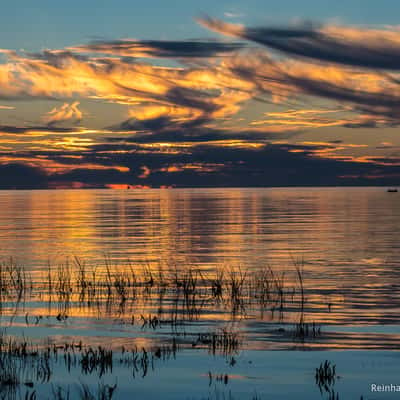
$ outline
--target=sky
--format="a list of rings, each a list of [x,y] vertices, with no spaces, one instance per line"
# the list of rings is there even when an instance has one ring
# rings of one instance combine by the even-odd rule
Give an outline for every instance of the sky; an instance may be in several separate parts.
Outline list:
[[[72,0],[65,2],[20,0],[2,2],[0,22],[0,188],[87,188],[242,186],[398,185],[400,176],[400,73],[400,28],[397,21],[400,5],[397,1],[345,1],[283,0],[276,2],[254,0],[240,1],[194,1]]]

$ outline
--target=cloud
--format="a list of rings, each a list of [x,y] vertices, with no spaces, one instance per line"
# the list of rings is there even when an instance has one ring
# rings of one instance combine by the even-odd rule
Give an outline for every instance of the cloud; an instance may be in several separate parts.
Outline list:
[[[273,101],[278,104],[286,104],[290,101],[297,101],[300,107],[304,105],[308,98],[319,98],[329,100],[335,106],[341,108],[346,104],[346,113],[353,113],[352,121],[361,119],[364,127],[366,120],[371,127],[373,118],[376,126],[384,125],[394,126],[399,124],[400,96],[400,86],[384,75],[370,71],[351,70],[338,66],[330,65],[326,66],[284,59],[275,60],[263,53],[253,53],[246,56],[238,56],[225,62],[225,67],[230,70],[230,74],[236,74],[242,79],[252,83],[258,92],[264,95],[270,96]]]
[[[6,125],[0,125],[0,134],[6,134],[17,135],[21,134],[44,133],[42,134],[51,133],[68,133],[77,132],[77,130],[73,128],[63,127],[46,126],[40,125],[24,126]]]
[[[371,184],[370,176],[380,176],[380,179],[374,179],[374,184],[387,184],[396,182],[394,177],[400,175],[400,166],[386,164],[381,160],[376,164],[319,157],[313,154],[319,150],[334,149],[334,145],[326,144],[291,145],[287,144],[267,144],[257,149],[221,147],[204,144],[191,148],[189,152],[179,153],[168,153],[160,154],[135,152],[134,158],[128,154],[109,153],[114,163],[127,166],[130,172],[103,170],[94,171],[79,169],[52,177],[55,180],[69,180],[95,184],[117,183],[138,184],[153,186],[171,185],[182,186],[276,186],[362,184]],[[92,162],[91,155],[85,162]],[[358,178],[342,178],[351,175]]]
[[[17,100],[55,99],[62,102],[42,118],[43,122],[0,126],[1,138],[0,163],[24,163],[45,171],[44,184],[52,186],[76,182],[95,187],[113,184],[197,186],[245,186],[368,184],[372,176],[377,184],[393,183],[400,170],[393,156],[369,154],[377,149],[346,144],[344,140],[296,142],[296,134],[307,133],[314,128],[369,128],[392,127],[400,124],[400,86],[395,74],[390,75],[379,68],[351,64],[335,46],[335,60],[327,59],[328,47],[321,45],[320,57],[315,50],[320,36],[333,37],[340,43],[339,32],[332,27],[304,26],[268,30],[267,40],[286,43],[290,50],[281,50],[285,58],[268,49],[279,49],[261,41],[259,30],[252,31],[236,25],[222,26],[220,30],[246,40],[258,41],[265,48],[237,42],[197,41],[143,41],[133,40],[96,42],[70,49],[46,50],[40,53],[22,53],[2,51],[7,62],[0,64],[0,100]],[[83,98],[93,114],[113,103],[100,121],[109,115],[105,128],[78,127],[70,127],[83,119],[79,104]],[[179,66],[169,67],[135,58],[184,58]],[[349,29],[342,32],[348,45],[358,43],[360,32]],[[376,46],[375,32],[368,31],[364,46]],[[386,39],[395,42],[395,32]],[[207,21],[210,26],[219,22]]]
[[[278,50],[293,58],[275,58],[266,52],[258,52],[253,51],[246,56],[231,57],[226,63],[232,74],[237,74],[242,79],[253,83],[262,93],[270,95],[275,103],[285,103],[290,98],[304,96],[323,98],[341,104],[348,104],[358,117],[349,120],[326,122],[327,126],[340,125],[350,128],[373,128],[381,126],[395,126],[399,125],[400,97],[400,86],[397,78],[386,73],[378,73],[377,69],[400,70],[400,30],[396,28],[383,30],[371,29],[358,29],[350,27],[326,26],[308,23],[280,28],[245,27],[241,25],[227,23],[208,17],[198,19],[201,24],[212,30],[228,35],[255,42],[273,50]],[[304,121],[298,120],[299,126],[306,125]],[[325,126],[325,122],[321,120],[321,125]]]
[[[210,17],[203,17],[198,20],[201,24],[210,29],[220,33],[251,41],[292,56],[296,56],[314,60],[351,66],[377,69],[394,70],[400,70],[400,33],[399,29],[391,30],[375,30],[359,29],[341,26],[324,26],[308,23],[296,26],[289,26],[280,28],[266,27],[245,27],[241,25],[230,24]]]
[[[136,128],[143,128],[143,132],[137,132],[133,136],[125,137],[109,137],[107,138],[110,143],[124,143],[151,144],[168,143],[174,146],[182,143],[186,147],[200,143],[213,145],[216,144],[236,145],[242,148],[246,143],[249,146],[259,143],[265,143],[272,140],[282,140],[287,139],[299,132],[296,130],[286,129],[282,129],[277,132],[270,128],[254,129],[249,128],[241,130],[207,128],[200,124],[191,126],[189,130],[186,124],[175,125],[168,119],[156,119],[144,121],[145,126],[133,126]],[[147,133],[144,128],[148,129]]]
[[[232,19],[244,17],[246,15],[243,13],[228,11],[226,12],[224,12],[224,16],[227,18],[232,18]]]
[[[344,113],[345,109],[332,110],[314,109],[301,109],[299,110],[293,109],[282,112],[271,112],[265,113],[266,118],[265,119],[253,121],[251,125],[274,125],[293,126],[299,129],[304,128],[315,128],[335,126],[342,126],[350,120],[343,120],[339,118],[327,118],[326,114],[333,114]]]
[[[66,51],[47,51],[39,54],[21,55],[14,53],[7,53],[10,62],[0,65],[0,98],[15,99],[56,99],[85,98],[137,107],[156,106],[172,109],[185,109],[189,120],[201,118],[202,121],[223,118],[238,111],[241,104],[252,97],[252,84],[230,74],[228,70],[206,64],[188,68],[170,68],[135,62],[127,62],[118,58],[98,58],[82,57]],[[50,124],[64,123],[73,120],[78,123],[82,115],[77,107],[78,102],[66,103],[59,109],[54,109],[45,119]]]
[[[80,103],[77,101],[70,104],[66,103],[59,107],[54,108],[43,117],[43,119],[47,124],[49,126],[55,126],[53,125],[69,122],[73,124],[77,124],[81,122],[83,114],[78,107]]]
[[[307,128],[307,129],[339,126],[347,128],[377,128],[383,126],[397,125],[398,122],[394,120],[389,121],[387,118],[380,118],[374,115],[369,115],[349,116],[343,117],[342,114],[348,114],[351,108],[345,106],[345,108],[333,110],[331,109],[311,109],[289,110],[282,112],[273,112],[265,113],[267,118],[253,121],[250,125],[261,126],[259,125],[268,126],[281,125],[286,128],[291,127],[298,130]],[[334,117],[327,117],[331,114],[335,114]]]
[[[246,45],[238,42],[224,42],[213,40],[184,40],[178,41],[156,40],[143,40],[126,39],[122,40],[97,41],[84,45],[73,47],[70,49],[76,52],[109,54],[119,56],[141,58],[204,58],[222,56],[242,49]]]
[[[187,131],[186,138],[177,133],[175,142],[170,131],[166,136],[165,146],[157,144],[157,136],[145,141],[133,136],[106,143],[90,145],[85,151],[73,149],[53,151],[35,150],[14,153],[0,152],[0,162],[8,159],[7,163],[27,163],[31,166],[40,166],[46,170],[44,183],[53,187],[68,185],[68,182],[80,182],[92,187],[99,187],[115,184],[157,186],[249,186],[344,185],[371,184],[373,178],[373,184],[394,185],[400,174],[400,167],[397,157],[357,157],[349,155],[343,156],[337,151],[363,146],[342,143],[338,141],[330,142],[274,143],[260,137],[258,142],[251,132],[248,136],[239,132],[229,132],[224,139],[223,133],[209,131],[209,135],[192,139]],[[29,180],[19,186],[30,185]],[[238,139],[242,134],[242,146]],[[17,174],[9,172],[10,177]]]
[[[20,163],[8,163],[0,165],[0,189],[30,189],[47,188],[47,174],[40,168]]]
[[[164,117],[168,117],[170,122],[174,121],[178,122],[181,121],[194,120],[202,116],[202,112],[195,108],[174,106],[156,105],[147,105],[149,106],[137,107],[133,108],[129,110],[130,117],[140,121],[147,121],[156,119]]]

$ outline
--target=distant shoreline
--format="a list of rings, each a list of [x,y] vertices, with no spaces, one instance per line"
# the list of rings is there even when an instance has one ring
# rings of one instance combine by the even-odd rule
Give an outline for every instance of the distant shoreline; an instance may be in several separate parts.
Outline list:
[[[400,184],[398,185],[322,185],[317,186],[313,185],[273,186],[193,186],[149,187],[122,187],[118,188],[102,187],[71,187],[49,188],[0,188],[0,191],[51,191],[74,190],[109,190],[111,191],[116,190],[120,191],[127,190],[141,191],[146,190],[163,190],[202,189],[279,189],[307,189],[346,188],[346,189],[353,188],[380,188],[387,189],[400,187]]]

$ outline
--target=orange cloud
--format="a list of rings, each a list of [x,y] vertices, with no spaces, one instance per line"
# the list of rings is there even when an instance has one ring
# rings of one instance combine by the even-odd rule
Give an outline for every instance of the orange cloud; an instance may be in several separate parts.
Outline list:
[[[208,63],[189,68],[170,68],[141,63],[127,63],[117,58],[86,58],[63,50],[55,50],[28,57],[12,52],[5,53],[10,62],[0,65],[0,96],[6,96],[10,98],[82,98],[95,99],[132,106],[130,112],[132,118],[146,119],[146,117],[167,116],[177,121],[192,121],[198,119],[217,119],[229,117],[239,111],[243,103],[252,98],[254,94],[254,84],[242,79],[228,70],[223,63],[212,65]],[[71,121],[79,121],[83,115],[78,108],[79,102],[76,101],[70,104],[66,103],[60,107],[52,110],[43,118],[49,125]]]
[[[28,55],[5,50],[1,51],[8,61],[0,65],[0,98],[15,99],[50,99],[62,100],[63,104],[54,108],[41,119],[48,125],[29,129],[0,126],[0,132],[5,132],[1,143],[15,151],[63,153],[72,157],[93,152],[93,158],[121,154],[191,155],[203,145],[229,149],[262,149],[275,133],[283,140],[295,132],[307,129],[339,126],[349,128],[362,127],[392,126],[400,124],[400,86],[395,75],[360,66],[296,56],[295,58],[277,57],[269,50],[250,47],[244,52],[242,46],[236,48],[241,51],[234,54],[235,46],[219,46],[212,42],[197,50],[209,55],[220,48],[225,57],[194,59],[178,67],[166,67],[122,58],[129,54],[152,56],[154,51],[165,56],[175,51],[173,43],[161,42],[127,41],[116,43],[116,48],[107,43],[102,47],[78,46],[73,49],[54,50]],[[83,116],[79,107],[81,99],[124,105],[129,119],[106,129],[79,128],[62,130],[63,124],[77,124]],[[382,38],[394,45],[398,43],[398,31],[384,33],[371,30],[366,32],[351,28],[342,30],[336,27],[328,26],[316,30],[338,42],[359,43],[368,38],[370,45],[377,46]],[[206,20],[205,25],[223,33],[247,39],[249,34],[245,27]],[[321,157],[336,157],[340,147],[322,147],[307,151]],[[176,172],[197,167],[195,163],[188,162],[186,167],[175,162],[161,172]],[[157,169],[146,161],[138,176],[144,179]],[[265,112],[270,102],[288,109],[282,112]],[[180,54],[188,48],[183,42],[178,45]],[[231,117],[244,109],[249,113],[239,115],[240,119]],[[95,57],[93,53],[105,53],[113,56]],[[301,148],[292,148],[291,152],[303,152]],[[107,147],[114,140],[114,145]]]
[[[138,178],[145,179],[150,175],[152,171],[146,166],[145,165],[141,167],[142,172],[139,176],[138,174]]]
[[[70,104],[65,103],[60,107],[55,107],[42,118],[49,125],[54,125],[58,123],[70,122],[77,123],[81,121],[83,114],[78,108],[80,103],[77,101]]]
[[[161,105],[149,105],[147,106],[140,106],[129,110],[129,117],[134,118],[141,120],[155,119],[162,117],[169,117],[173,121],[193,120],[202,116],[202,112],[193,108]]]

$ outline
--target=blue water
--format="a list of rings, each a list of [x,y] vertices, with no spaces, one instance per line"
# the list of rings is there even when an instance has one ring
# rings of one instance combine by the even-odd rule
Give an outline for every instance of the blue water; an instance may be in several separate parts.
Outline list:
[[[206,274],[221,266],[253,271],[270,266],[279,274],[284,273],[289,286],[296,281],[294,264],[302,262],[306,297],[305,320],[321,325],[323,335],[305,343],[296,342],[287,333],[298,320],[298,312],[289,305],[281,316],[277,310],[253,306],[234,318],[223,304],[205,305],[197,319],[186,323],[180,330],[181,349],[174,358],[161,362],[145,377],[132,378],[130,369],[116,366],[112,374],[103,376],[104,383],[119,383],[114,399],[144,398],[155,399],[235,399],[328,399],[328,393],[319,390],[314,378],[315,368],[327,359],[335,364],[339,375],[333,387],[342,399],[396,399],[400,393],[372,393],[370,384],[400,384],[398,377],[400,338],[400,194],[386,192],[385,188],[313,188],[223,189],[0,191],[0,257],[5,263],[11,257],[33,276],[46,270],[48,263],[55,269],[76,255],[92,266],[101,266],[107,260],[114,265],[148,266],[152,268],[191,265]],[[62,343],[80,340],[87,343],[113,346],[115,350],[131,344],[147,346],[166,342],[177,333],[168,325],[154,330],[127,323],[132,315],[160,313],[158,298],[148,304],[138,303],[119,314],[106,315],[76,306],[70,308],[68,321],[56,320],[57,310],[47,310],[39,296],[15,309],[6,302],[0,321],[9,335]],[[210,355],[206,348],[191,348],[191,335],[234,325],[244,340],[232,367],[227,356]],[[51,384],[71,385],[75,390],[80,381],[89,382],[92,388],[97,388],[98,378],[81,375],[78,369],[67,373],[56,365]],[[209,373],[229,375],[228,384],[214,380],[209,383]],[[167,293],[162,301],[163,312],[168,313],[174,299]],[[38,393],[51,399],[49,383],[36,386]]]

